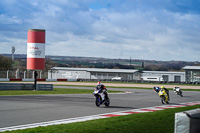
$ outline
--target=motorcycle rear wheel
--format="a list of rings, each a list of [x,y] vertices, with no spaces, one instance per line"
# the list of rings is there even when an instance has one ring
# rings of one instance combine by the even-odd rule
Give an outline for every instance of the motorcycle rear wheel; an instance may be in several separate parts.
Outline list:
[[[110,99],[108,97],[105,102],[105,106],[107,106],[107,108],[110,104]]]
[[[180,96],[183,97],[182,92],[180,92]]]

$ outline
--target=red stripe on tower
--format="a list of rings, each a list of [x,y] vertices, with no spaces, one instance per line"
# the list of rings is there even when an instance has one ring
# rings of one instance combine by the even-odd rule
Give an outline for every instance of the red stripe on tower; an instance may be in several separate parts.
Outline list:
[[[45,30],[39,29],[30,29],[28,30],[27,45],[27,69],[32,70],[44,70],[45,68]]]

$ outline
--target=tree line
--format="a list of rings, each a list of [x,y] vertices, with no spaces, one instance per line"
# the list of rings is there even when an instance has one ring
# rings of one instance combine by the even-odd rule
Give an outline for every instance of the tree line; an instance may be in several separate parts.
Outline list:
[[[87,60],[63,60],[51,60],[50,58],[46,58],[45,65],[45,70],[46,72],[53,67],[67,67],[86,68],[99,68],[118,69],[141,69],[147,71],[181,71],[181,70],[184,66],[188,65],[192,66],[193,65],[199,65],[197,64],[199,63],[195,64],[195,62],[177,61],[165,61],[167,62],[161,61],[156,61],[152,62],[147,60],[137,64],[139,64],[140,65],[129,64],[127,59],[127,63],[120,64],[122,63],[119,63],[123,61],[122,60],[121,58],[118,63],[116,59],[114,62],[112,58],[110,62],[109,61],[109,60],[103,62],[102,60],[97,60],[94,62],[90,61],[89,59]],[[7,57],[2,55],[0,55],[0,71],[10,70],[14,69],[13,70],[21,69],[19,70],[24,71],[26,70],[26,58],[16,58],[13,63],[11,57]],[[12,67],[12,63],[14,67],[13,69]]]

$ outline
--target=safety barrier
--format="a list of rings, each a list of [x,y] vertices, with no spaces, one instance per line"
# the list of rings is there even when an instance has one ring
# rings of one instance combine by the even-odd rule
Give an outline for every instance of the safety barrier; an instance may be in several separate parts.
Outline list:
[[[191,110],[183,112],[175,113],[175,126],[174,133],[200,133],[200,128],[199,123],[200,125],[200,109],[193,109],[195,110]]]
[[[119,80],[103,79],[37,79],[37,81],[45,81],[49,82],[62,81],[97,81],[95,82],[99,81],[114,82],[122,82],[137,83],[155,83],[170,84],[188,84],[199,85],[200,83],[200,82],[171,82],[167,81],[169,82],[165,81],[152,81],[136,80]],[[30,82],[35,80],[33,79],[12,79],[0,78],[0,81],[5,81],[3,82],[10,81],[28,81]]]
[[[37,79],[37,81],[47,81],[51,82],[58,81],[77,81],[77,79]],[[6,81],[4,82],[9,81],[25,81],[26,82],[27,81],[32,82],[30,81],[34,81],[34,79],[12,79],[0,78],[0,81]]]
[[[99,81],[114,82],[122,82],[127,83],[125,82],[130,83],[154,83],[169,84],[188,84],[199,85],[200,83],[200,82],[179,82],[165,81],[151,81],[137,80],[118,80],[104,79],[77,79],[77,81],[97,81],[95,82]]]
[[[0,90],[34,90],[35,86],[34,88],[34,84],[17,83],[0,83]],[[37,84],[37,90],[48,91],[52,91],[53,89],[53,84]]]

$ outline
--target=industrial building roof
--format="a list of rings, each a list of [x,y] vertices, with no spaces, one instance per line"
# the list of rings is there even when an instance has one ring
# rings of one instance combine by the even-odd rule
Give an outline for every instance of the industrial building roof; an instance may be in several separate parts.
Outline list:
[[[96,72],[102,72],[113,73],[117,73],[115,72],[120,73],[133,73],[138,72],[138,70],[130,69],[110,69],[96,68],[75,68],[61,67],[54,67],[51,69],[64,70],[77,71],[81,71]]]
[[[200,70],[200,66],[186,66],[182,68],[185,70]]]
[[[170,71],[172,72],[168,71],[143,71],[143,73],[155,73],[159,74],[157,73],[161,74],[159,73],[168,74],[185,74],[185,72],[176,72],[172,71],[174,72]]]

